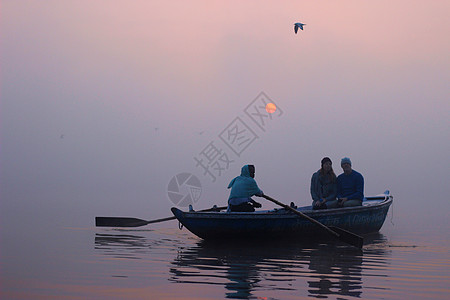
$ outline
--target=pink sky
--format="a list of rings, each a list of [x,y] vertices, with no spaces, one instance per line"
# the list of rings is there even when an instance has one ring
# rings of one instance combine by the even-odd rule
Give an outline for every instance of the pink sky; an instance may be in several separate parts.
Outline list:
[[[309,178],[323,156],[331,156],[336,163],[342,156],[351,156],[368,178],[367,192],[382,192],[386,186],[398,190],[408,190],[409,182],[392,183],[400,173],[426,169],[427,175],[442,166],[439,157],[447,157],[449,152],[449,35],[449,1],[371,1],[296,1],[280,3],[276,1],[198,1],[194,2],[138,1],[8,1],[2,3],[1,33],[2,85],[2,129],[4,176],[8,180],[43,186],[59,177],[67,187],[78,186],[89,195],[92,182],[99,181],[106,191],[120,182],[125,190],[135,189],[138,205],[147,205],[149,194],[157,194],[157,199],[165,198],[166,184],[179,171],[196,171],[192,158],[226,126],[263,90],[286,112],[274,130],[260,136],[259,144],[246,153],[216,185],[205,182],[205,200],[213,197],[226,198],[228,192],[224,187],[248,160],[260,164],[260,180],[265,187],[282,196],[307,203]],[[444,195],[450,192],[442,180],[428,183]],[[293,164],[302,171],[300,176],[288,173],[289,181],[279,180]],[[93,176],[84,182],[72,182],[71,172]],[[306,22],[305,30],[294,35],[293,22]],[[46,175],[29,171],[29,166],[41,167],[47,165]],[[158,203],[161,212],[168,212],[169,201]],[[64,145],[53,139],[65,133]],[[390,166],[388,177],[379,160]],[[115,198],[117,206],[121,206],[119,194]],[[299,180],[301,192],[296,192]]]

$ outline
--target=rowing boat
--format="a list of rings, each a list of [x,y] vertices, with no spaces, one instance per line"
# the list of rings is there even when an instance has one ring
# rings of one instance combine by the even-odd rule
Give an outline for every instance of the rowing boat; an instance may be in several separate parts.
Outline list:
[[[171,211],[179,221],[181,225],[197,236],[205,240],[235,238],[276,237],[311,237],[323,234],[324,230],[316,224],[286,209],[277,209],[252,212],[197,212],[193,210],[186,212],[172,206]],[[378,232],[385,221],[389,208],[393,201],[393,197],[387,190],[385,193],[377,196],[364,198],[362,206],[317,210],[313,210],[311,205],[295,208],[300,212],[316,220],[326,226],[340,228],[354,233],[363,234]]]

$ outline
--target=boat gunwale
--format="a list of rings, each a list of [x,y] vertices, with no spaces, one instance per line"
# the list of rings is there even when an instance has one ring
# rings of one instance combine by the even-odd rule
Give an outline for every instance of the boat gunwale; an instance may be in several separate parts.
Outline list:
[[[296,214],[283,209],[267,210],[251,212],[195,212],[197,211],[187,212],[181,211],[180,209],[176,208],[181,212],[184,218],[206,218],[229,219],[248,219],[271,218],[299,218]],[[393,201],[393,196],[387,195],[385,199],[375,203],[366,205],[350,207],[337,208],[325,209],[321,210],[303,209],[301,208],[307,208],[311,206],[300,207],[298,210],[311,217],[317,217],[335,215],[342,215],[380,209],[391,205]],[[367,202],[372,202],[372,200],[368,200]]]

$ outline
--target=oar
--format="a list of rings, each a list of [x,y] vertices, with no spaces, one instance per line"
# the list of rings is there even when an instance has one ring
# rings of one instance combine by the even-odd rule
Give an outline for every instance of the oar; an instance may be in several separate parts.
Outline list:
[[[363,199],[363,201],[367,201],[378,200],[384,200],[387,198],[384,196],[374,196],[372,197],[367,197]]]
[[[167,221],[177,219],[174,216],[170,217],[152,220],[149,221],[136,218],[126,217],[95,217],[96,227],[137,227],[144,226],[149,224]],[[227,208],[227,206],[223,207],[218,207],[216,206],[211,208],[202,210],[199,212],[219,211]]]
[[[329,227],[312,218],[293,208],[270,197],[266,195],[263,195],[264,198],[286,209],[291,211],[299,216],[300,216],[321,227],[328,232],[337,238],[342,241],[358,248],[362,248],[363,242],[363,238],[360,236],[340,228],[332,226]]]

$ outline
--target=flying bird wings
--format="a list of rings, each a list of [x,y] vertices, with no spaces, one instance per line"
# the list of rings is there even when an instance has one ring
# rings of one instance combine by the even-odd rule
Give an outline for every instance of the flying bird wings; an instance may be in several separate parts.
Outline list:
[[[299,27],[302,31],[303,30],[303,26],[307,24],[299,23],[295,23],[294,26],[294,32],[297,34]]]

